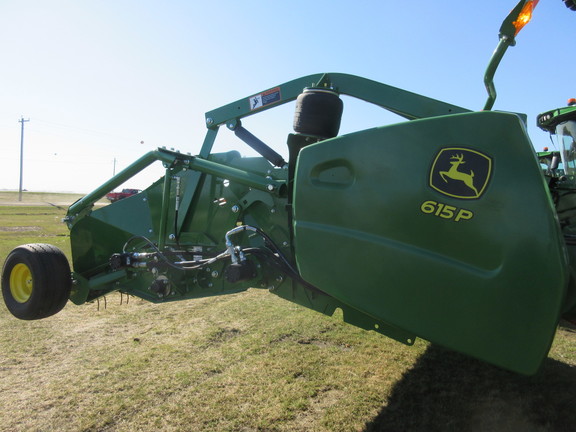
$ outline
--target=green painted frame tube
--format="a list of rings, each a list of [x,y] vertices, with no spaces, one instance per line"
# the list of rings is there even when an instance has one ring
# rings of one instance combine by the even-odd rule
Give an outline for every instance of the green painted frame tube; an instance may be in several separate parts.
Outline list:
[[[516,44],[515,37],[518,33],[531,19],[531,12],[526,21],[520,26],[518,22],[525,6],[530,4],[532,0],[520,0],[513,10],[509,14],[503,22],[500,28],[499,37],[499,42],[492,56],[485,72],[484,83],[488,93],[488,98],[484,107],[485,112],[491,110],[493,106],[497,96],[493,80],[496,70],[509,46],[513,46]],[[535,4],[531,6],[532,9],[537,5]]]
[[[483,110],[487,111],[491,110],[495,102],[497,95],[493,79],[496,71],[501,61],[509,46],[511,46],[511,39],[502,36],[493,54],[485,72],[484,81],[485,86],[488,93],[488,98],[483,109]]]
[[[414,119],[469,112],[467,109],[391,86],[354,75],[339,73],[320,73],[306,76],[281,84],[206,113],[206,125],[211,131],[216,129],[221,125],[295,100],[305,87],[321,87],[332,88],[339,93],[357,98],[374,104],[408,119]],[[250,101],[256,96],[272,92],[277,92],[279,100],[256,109],[251,109]]]
[[[109,180],[93,191],[71,205],[68,210],[68,216],[73,216],[78,214],[82,211],[91,206],[98,200],[105,196],[109,192],[123,183],[156,161],[162,161],[167,164],[172,164],[178,157],[174,154],[158,149],[147,153],[129,166],[114,176]]]
[[[256,110],[250,110],[250,98],[246,98],[206,113],[206,122],[208,129],[200,154],[200,158],[207,158],[210,153],[220,125],[295,100],[306,86],[330,86],[335,88],[341,93],[372,103],[406,118],[412,119],[459,113],[469,112],[469,110],[361,77],[339,73],[322,73],[302,77],[277,86],[280,96],[279,102]],[[108,193],[159,159],[169,166],[179,159],[184,158],[181,154],[158,149],[146,154],[92,192],[71,205],[68,211],[68,216],[73,217],[92,205]],[[225,166],[203,159],[190,156],[188,166],[201,172],[239,181],[257,189],[280,194],[284,193],[284,182],[279,182],[237,169]]]
[[[84,304],[87,300],[90,291],[98,289],[103,286],[109,284],[119,281],[127,277],[127,273],[126,270],[119,270],[111,273],[103,273],[87,279],[77,272],[72,272],[72,278],[74,282],[71,294],[70,299],[74,304],[79,305]]]
[[[168,220],[168,216],[169,206],[171,201],[170,196],[170,192],[172,180],[172,173],[170,168],[167,168],[164,178],[164,183],[162,199],[162,205],[161,210],[159,231],[158,238],[158,245],[159,249],[163,249],[165,244],[166,234]]]
[[[285,193],[286,182],[268,178],[232,167],[204,159],[193,157],[188,163],[188,167],[194,170],[220,177],[224,179],[233,180],[254,188],[260,190],[272,193],[276,195],[281,195]]]

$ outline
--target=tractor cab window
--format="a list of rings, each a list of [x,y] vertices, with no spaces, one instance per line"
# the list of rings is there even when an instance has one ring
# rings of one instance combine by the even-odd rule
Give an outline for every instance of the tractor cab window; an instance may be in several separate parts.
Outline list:
[[[565,172],[561,160],[560,151],[545,151],[538,153],[538,159],[540,163],[540,167],[544,175],[550,177],[560,177],[565,176]]]
[[[562,161],[566,174],[570,176],[576,175],[576,120],[571,120],[561,123],[556,126],[556,135],[561,152]]]

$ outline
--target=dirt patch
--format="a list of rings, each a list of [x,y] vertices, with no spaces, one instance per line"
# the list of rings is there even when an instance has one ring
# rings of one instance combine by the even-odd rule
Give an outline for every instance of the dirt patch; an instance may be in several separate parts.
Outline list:
[[[12,227],[0,227],[0,231],[5,232],[29,232],[40,231],[41,229],[40,227],[36,226],[14,226]]]

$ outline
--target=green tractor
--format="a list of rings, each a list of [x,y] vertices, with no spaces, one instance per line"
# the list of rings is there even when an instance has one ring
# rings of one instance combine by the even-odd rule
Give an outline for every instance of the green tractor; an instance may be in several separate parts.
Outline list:
[[[535,373],[548,353],[560,318],[576,316],[576,239],[574,161],[571,151],[576,135],[576,108],[567,108],[540,115],[539,124],[560,138],[565,175],[544,174],[526,131],[526,117],[515,113],[491,111],[496,95],[492,79],[498,63],[522,26],[528,22],[537,0],[521,0],[500,28],[500,41],[486,72],[485,81],[489,96],[483,111],[474,111],[352,75],[333,73],[312,74],[257,93],[206,113],[207,132],[198,156],[162,148],[149,152],[94,191],[71,205],[64,220],[70,230],[72,270],[64,254],[52,245],[32,244],[16,247],[6,259],[2,274],[2,291],[7,308],[16,317],[26,320],[44,318],[60,311],[69,299],[79,306],[116,290],[157,303],[242,292],[253,286],[330,316],[339,308],[346,323],[381,333],[410,346],[419,337],[524,375]],[[294,133],[287,137],[288,161],[242,126],[242,119],[295,100]],[[338,136],[343,106],[340,95],[347,95],[376,105],[403,117],[407,121]],[[157,160],[165,166],[165,175],[142,192],[100,208],[94,203]],[[244,158],[236,151],[213,153],[212,148],[220,129],[230,131],[262,156]]]

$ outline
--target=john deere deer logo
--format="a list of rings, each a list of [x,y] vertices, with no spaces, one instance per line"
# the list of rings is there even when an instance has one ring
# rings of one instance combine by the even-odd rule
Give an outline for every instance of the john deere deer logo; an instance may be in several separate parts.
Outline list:
[[[456,198],[465,199],[477,199],[482,195],[490,179],[492,168],[492,159],[483,153],[471,149],[461,148],[444,148],[439,151],[433,163],[430,173],[430,186],[442,194]]]
[[[451,168],[447,171],[440,171],[439,173],[443,180],[448,183],[447,177],[453,180],[461,181],[469,188],[473,190],[477,198],[478,195],[478,190],[474,186],[474,171],[471,170],[470,173],[467,173],[459,171],[459,166],[466,163],[463,159],[464,158],[463,153],[459,155],[453,155],[450,159]]]

